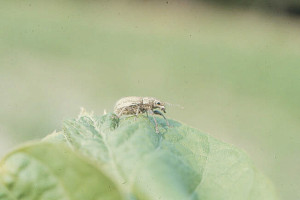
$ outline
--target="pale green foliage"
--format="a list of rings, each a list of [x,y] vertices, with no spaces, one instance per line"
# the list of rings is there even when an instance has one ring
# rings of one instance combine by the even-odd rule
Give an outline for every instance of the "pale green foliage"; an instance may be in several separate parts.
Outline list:
[[[76,119],[65,122],[63,131],[49,135],[43,142],[22,147],[6,156],[1,164],[0,199],[34,199],[38,200],[63,199],[82,199],[86,200],[93,199],[120,199],[120,195],[125,199],[155,200],[159,199],[168,200],[202,199],[223,200],[229,199],[268,200],[277,199],[272,185],[260,172],[255,169],[246,154],[232,146],[219,141],[206,134],[178,122],[170,120],[171,128],[167,127],[164,120],[158,119],[160,130],[160,134],[155,133],[153,122],[144,116],[117,119],[114,114],[108,114],[98,118],[87,114]],[[60,143],[67,144],[70,148],[65,147]]]
[[[44,142],[24,146],[6,156],[1,163],[0,192],[0,200],[13,200],[17,199],[28,200],[96,200],[104,199],[111,200],[116,200],[120,199],[120,195],[114,183],[96,166],[92,164],[86,159],[81,156],[77,155],[69,149],[63,146]]]

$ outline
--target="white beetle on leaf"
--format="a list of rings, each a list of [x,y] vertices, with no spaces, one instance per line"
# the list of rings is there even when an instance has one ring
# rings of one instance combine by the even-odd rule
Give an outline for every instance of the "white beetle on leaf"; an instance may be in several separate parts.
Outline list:
[[[166,110],[165,105],[167,104],[171,105],[169,103],[163,102],[153,97],[141,97],[131,96],[129,97],[124,97],[117,101],[114,108],[114,113],[119,117],[123,115],[137,115],[145,113],[148,114],[146,115],[151,114],[154,120],[156,133],[159,133],[158,126],[157,122],[154,116],[155,114],[158,115],[162,116],[166,121],[167,126],[170,127],[168,120],[166,118],[161,111],[165,112],[166,114]]]

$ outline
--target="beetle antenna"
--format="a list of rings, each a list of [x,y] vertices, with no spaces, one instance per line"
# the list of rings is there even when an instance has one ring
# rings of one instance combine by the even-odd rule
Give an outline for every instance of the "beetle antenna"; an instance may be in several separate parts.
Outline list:
[[[184,107],[178,104],[173,104],[166,102],[165,103],[166,105],[179,107],[180,109],[184,109]]]

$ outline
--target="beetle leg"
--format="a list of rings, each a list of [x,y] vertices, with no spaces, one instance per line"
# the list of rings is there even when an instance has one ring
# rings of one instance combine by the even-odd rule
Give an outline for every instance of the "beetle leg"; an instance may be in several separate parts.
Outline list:
[[[138,115],[140,111],[140,107],[138,105],[136,112],[134,120],[136,121]]]
[[[162,114],[159,110],[154,110],[153,113],[159,115],[161,115],[165,120],[168,127],[170,127],[170,125],[168,121],[164,115],[163,116],[163,112]]]
[[[156,133],[159,133],[158,126],[157,122],[155,118],[154,113],[152,110],[149,110],[150,115],[151,114],[153,118],[155,123],[155,127]]]
[[[140,107],[138,105],[136,112],[136,117],[138,115],[140,111]]]
[[[126,108],[125,106],[123,109],[122,107],[122,109],[118,115],[117,115],[119,119],[121,117],[123,113]]]

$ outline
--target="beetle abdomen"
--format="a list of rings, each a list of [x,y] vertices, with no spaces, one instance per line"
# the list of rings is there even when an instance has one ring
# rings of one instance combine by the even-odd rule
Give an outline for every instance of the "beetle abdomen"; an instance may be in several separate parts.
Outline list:
[[[114,113],[115,112],[118,116],[127,115],[134,115],[142,113],[138,106],[128,106],[130,107],[126,107],[119,109],[121,108],[115,109]]]
[[[125,115],[132,115],[141,113],[139,109],[139,108],[142,104],[142,99],[141,97],[137,97],[134,96],[130,97],[125,97],[121,99],[118,101],[117,102],[114,108],[114,113],[118,115],[118,116]]]

